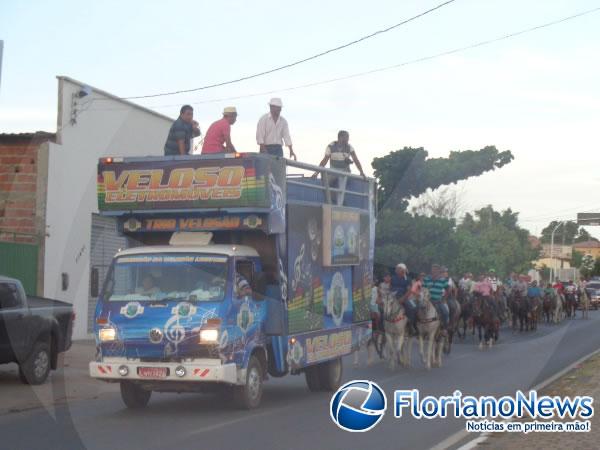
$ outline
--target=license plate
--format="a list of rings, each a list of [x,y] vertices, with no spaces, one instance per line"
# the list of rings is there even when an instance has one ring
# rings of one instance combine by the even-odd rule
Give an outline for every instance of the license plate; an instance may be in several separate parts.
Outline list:
[[[140,367],[138,370],[138,375],[143,378],[167,378],[167,368],[153,367]]]

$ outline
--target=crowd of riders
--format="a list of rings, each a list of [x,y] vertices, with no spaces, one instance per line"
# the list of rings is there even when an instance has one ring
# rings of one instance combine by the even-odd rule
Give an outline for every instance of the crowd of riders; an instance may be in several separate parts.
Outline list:
[[[419,298],[423,288],[428,289],[430,302],[435,306],[442,326],[442,332],[446,332],[454,302],[461,304],[468,299],[479,297],[495,309],[500,320],[507,320],[509,298],[516,297],[541,300],[546,296],[561,298],[564,304],[566,298],[572,296],[577,304],[586,294],[586,282],[583,278],[578,284],[572,280],[565,282],[556,279],[554,283],[532,280],[529,275],[512,273],[503,281],[492,267],[488,272],[475,276],[470,272],[465,273],[457,281],[449,276],[448,268],[438,264],[433,264],[430,273],[410,273],[406,264],[398,263],[393,271],[385,270],[372,289],[370,308],[374,326],[383,330],[384,300],[390,296],[403,305],[410,333],[416,333],[417,310],[419,306]]]

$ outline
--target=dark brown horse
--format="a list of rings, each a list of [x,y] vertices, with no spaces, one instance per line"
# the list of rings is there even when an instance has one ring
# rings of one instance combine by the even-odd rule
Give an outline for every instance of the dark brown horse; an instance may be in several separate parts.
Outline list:
[[[493,304],[494,300],[490,298],[485,298],[478,294],[475,294],[473,301],[473,324],[478,328],[479,340],[479,348],[483,349],[484,340],[490,348],[498,339],[499,335],[500,319],[498,313],[498,308]]]
[[[577,303],[576,301],[576,297],[574,293],[565,293],[566,313],[567,317],[570,318],[575,318],[576,312],[576,307]]]

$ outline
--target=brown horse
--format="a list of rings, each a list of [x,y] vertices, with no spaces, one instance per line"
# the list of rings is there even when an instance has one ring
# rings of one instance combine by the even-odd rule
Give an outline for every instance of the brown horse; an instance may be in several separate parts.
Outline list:
[[[476,293],[473,300],[473,319],[474,327],[476,326],[478,330],[479,340],[479,348],[483,349],[484,340],[490,348],[498,339],[499,335],[500,322],[497,307],[493,304],[494,300],[490,298],[486,298]]]
[[[576,312],[576,297],[574,293],[565,293],[566,313],[568,318],[575,318]]]

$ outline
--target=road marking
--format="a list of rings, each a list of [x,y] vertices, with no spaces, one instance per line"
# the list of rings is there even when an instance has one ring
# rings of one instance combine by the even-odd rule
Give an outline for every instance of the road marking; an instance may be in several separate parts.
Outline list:
[[[600,353],[600,348],[585,355],[563,369],[531,388],[531,390],[540,390],[552,383],[567,373],[586,360]],[[470,433],[463,429],[452,435],[432,448],[432,450],[439,450],[448,448],[456,444],[472,433]],[[482,433],[480,436],[468,442],[456,450],[470,450],[483,443],[489,438],[489,433]],[[508,423],[513,420],[507,420]]]
[[[540,390],[547,386],[586,360],[599,353],[600,353],[600,348],[585,355],[535,386],[530,390]],[[457,444],[468,436],[473,435],[464,429],[461,429],[431,448],[431,450],[441,450],[449,448]],[[571,322],[564,318],[559,325],[555,328],[546,333],[541,336],[534,336],[533,339],[523,339],[523,342],[530,342],[536,340],[536,338],[542,338],[550,336],[558,331],[563,331],[563,337],[566,335],[571,325],[577,326],[582,322]],[[483,433],[456,450],[470,450],[480,444],[484,443],[489,437],[489,433]],[[594,323],[591,319],[590,322],[582,323],[581,326]],[[517,338],[514,342],[520,342]]]

